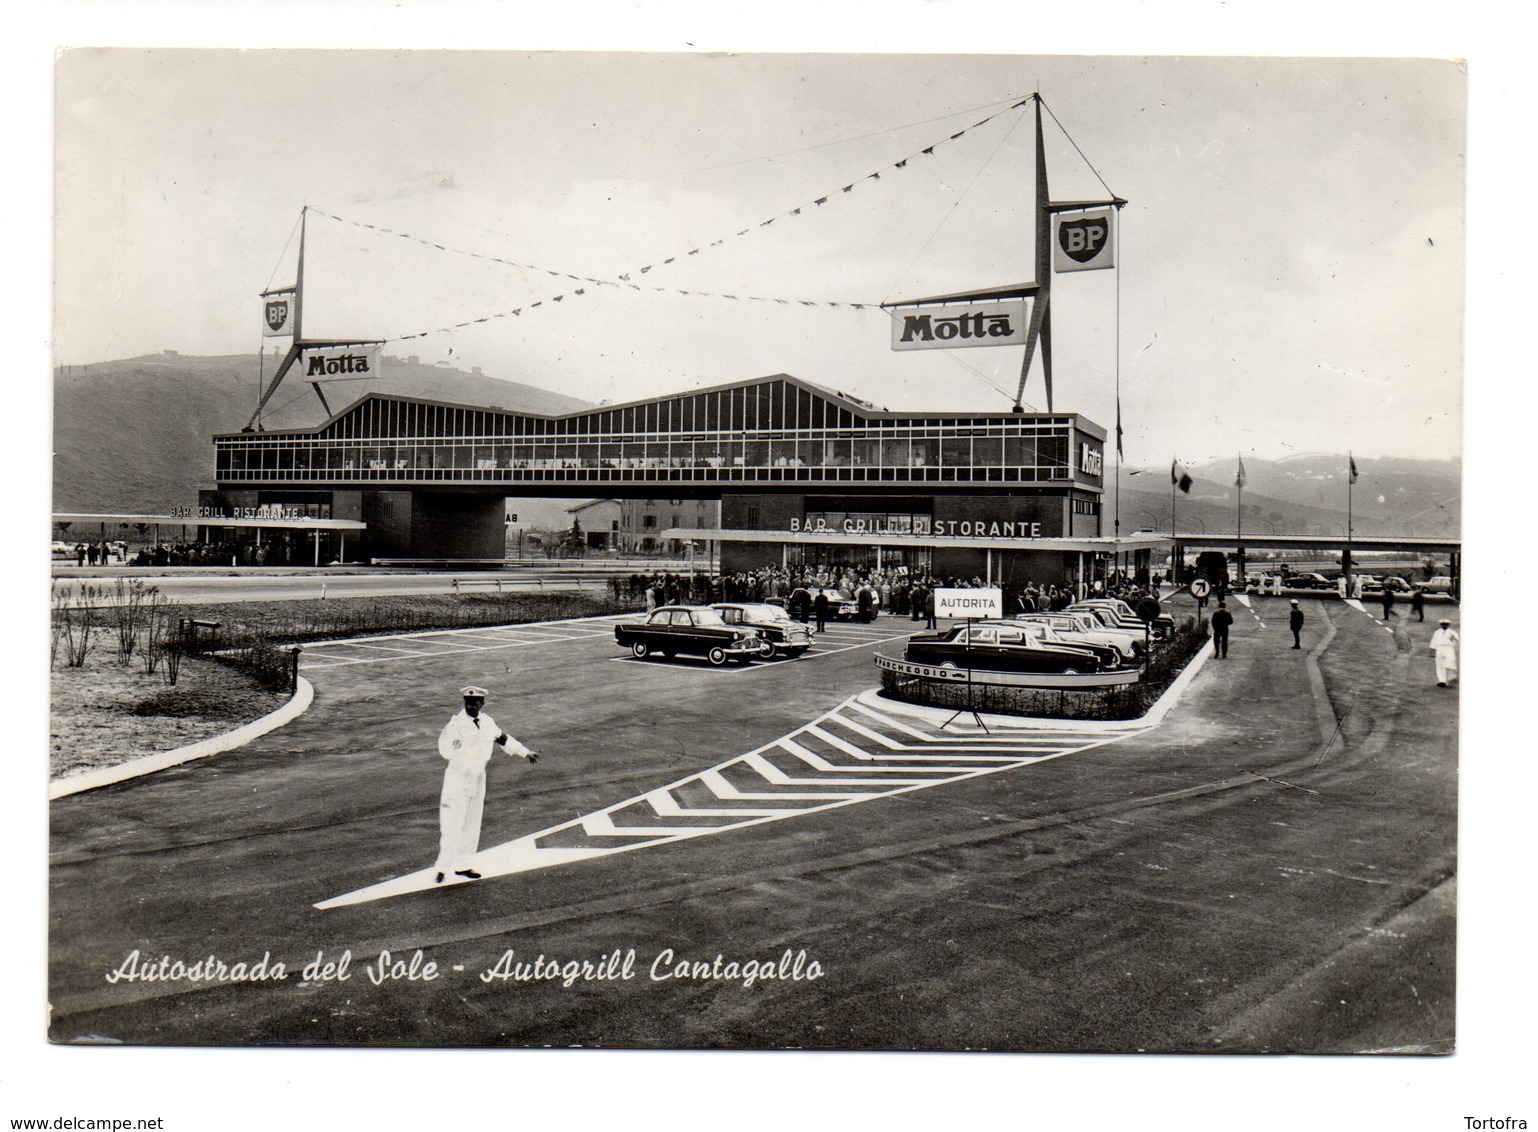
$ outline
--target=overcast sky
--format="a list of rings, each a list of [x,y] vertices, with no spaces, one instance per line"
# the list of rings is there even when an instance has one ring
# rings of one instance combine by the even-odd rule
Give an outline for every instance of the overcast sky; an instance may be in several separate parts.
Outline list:
[[[1059,276],[1054,285],[1055,406],[1113,426],[1118,349],[1128,464],[1351,449],[1358,454],[1448,457],[1460,454],[1465,76],[1460,65],[1430,60],[1088,58],[1011,56],[715,55],[85,49],[65,53],[57,67],[57,361],[77,364],[171,349],[200,354],[254,353],[260,346],[258,291],[293,280],[300,206],[313,207],[307,227],[307,333],[414,339],[387,347],[602,402],[624,400],[785,371],[895,409],[1007,410],[1019,381],[1020,347],[894,354],[885,313],[842,306],[1030,280],[1033,119],[1010,104],[1039,89],[1051,110],[1046,132],[1051,193],[1060,200],[1113,192],[1125,197],[1119,270]],[[565,275],[614,280],[628,273],[644,290],[583,284]],[[1046,408],[1039,371],[1032,370],[1024,401]]]

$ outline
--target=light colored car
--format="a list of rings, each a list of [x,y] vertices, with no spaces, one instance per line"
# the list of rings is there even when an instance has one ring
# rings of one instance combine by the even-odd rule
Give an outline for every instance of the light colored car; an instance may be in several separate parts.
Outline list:
[[[1102,669],[1113,669],[1121,666],[1126,659],[1115,645],[1086,640],[1083,634],[1060,632],[1049,625],[1035,619],[1018,618],[986,623],[1002,626],[1019,627],[1029,636],[1046,645],[1061,647],[1074,647],[1089,650],[1095,655]]]
[[[1088,613],[1073,613],[1066,611],[1022,614],[1010,620],[1037,622],[1048,626],[1069,642],[1082,641],[1092,644],[1106,645],[1115,648],[1124,660],[1131,660],[1142,650],[1144,643],[1142,634],[1110,629]]]
[[[770,603],[737,602],[733,603],[714,603],[709,607],[718,613],[726,624],[750,628],[758,635],[762,643],[763,654],[767,659],[779,655],[795,658],[805,652],[813,643],[815,632],[807,626],[793,619],[784,608]]]
[[[1416,588],[1427,594],[1451,594],[1453,589],[1453,581],[1450,576],[1439,575],[1422,582],[1415,583]]]

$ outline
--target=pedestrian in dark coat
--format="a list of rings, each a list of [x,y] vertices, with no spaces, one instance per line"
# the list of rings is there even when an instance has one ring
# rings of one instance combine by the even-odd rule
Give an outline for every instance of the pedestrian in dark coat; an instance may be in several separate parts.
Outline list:
[[[1291,603],[1291,611],[1289,617],[1289,626],[1295,642],[1292,648],[1297,649],[1301,648],[1300,637],[1305,618],[1297,600],[1293,599]]]
[[[1234,619],[1223,600],[1220,600],[1210,620],[1214,644],[1215,655],[1221,658],[1226,658],[1228,654],[1229,631]]]
[[[1383,590],[1382,598],[1383,618],[1386,621],[1394,616],[1393,609],[1395,602],[1395,598],[1392,590],[1386,587]]]
[[[825,592],[819,589],[813,602],[816,624],[816,630],[820,633],[824,631],[829,608],[829,600]]]
[[[1424,622],[1424,595],[1418,588],[1413,594],[1411,600],[1411,607],[1416,616],[1417,621]]]
[[[936,603],[934,589],[926,589],[924,606],[927,620],[927,628],[932,629],[936,628],[937,624],[936,617]]]

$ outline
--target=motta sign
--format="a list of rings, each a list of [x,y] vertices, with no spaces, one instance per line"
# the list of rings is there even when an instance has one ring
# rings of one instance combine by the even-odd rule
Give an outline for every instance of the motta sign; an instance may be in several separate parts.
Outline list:
[[[927,537],[958,537],[1035,539],[1041,537],[1040,522],[1019,520],[938,520],[915,518],[910,525],[900,528],[882,521],[850,518],[831,523],[820,517],[792,517],[789,528],[792,533],[816,534],[909,535]]]
[[[1053,246],[1055,272],[1063,272],[1114,268],[1114,232],[1112,209],[1103,209],[1098,211],[1069,215],[1060,214],[1055,218],[1056,230]]]
[[[303,358],[302,379],[308,382],[363,380],[375,376],[378,371],[378,346],[369,348],[355,348],[344,350],[331,349],[306,351]]]
[[[934,591],[936,617],[942,619],[974,619],[999,618],[1003,616],[1003,604],[1002,591],[998,588],[943,588],[937,587]]]
[[[1025,300],[1012,300],[958,308],[909,308],[892,311],[892,350],[897,351],[1019,345],[1024,344],[1026,336]]]
[[[285,336],[293,334],[293,320],[296,304],[296,293],[293,289],[264,293],[264,321],[263,332],[264,336]]]
[[[1093,447],[1087,443],[1081,443],[1081,458],[1080,467],[1081,471],[1089,475],[1099,476],[1103,474],[1103,455],[1101,450]]]

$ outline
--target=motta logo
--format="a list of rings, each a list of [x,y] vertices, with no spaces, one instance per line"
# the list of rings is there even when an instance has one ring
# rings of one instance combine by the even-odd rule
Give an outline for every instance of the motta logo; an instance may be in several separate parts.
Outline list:
[[[1008,313],[979,312],[969,312],[946,318],[934,318],[928,314],[905,316],[901,342],[962,339],[1013,336],[1014,330]]]
[[[961,308],[920,310],[910,309],[892,311],[892,349],[897,350],[938,349],[967,347],[1013,345],[1022,341],[1025,321],[1023,301],[1012,300],[983,304],[969,309]]]
[[[272,300],[266,303],[266,321],[269,331],[276,333],[286,325],[290,316],[290,302],[286,299]]]
[[[1062,252],[1077,263],[1085,264],[1097,257],[1104,248],[1110,232],[1108,217],[1097,215],[1075,220],[1062,220],[1058,229],[1058,243]]]
[[[305,377],[348,375],[362,376],[372,374],[368,354],[350,354],[336,355],[316,354],[308,357]]]

